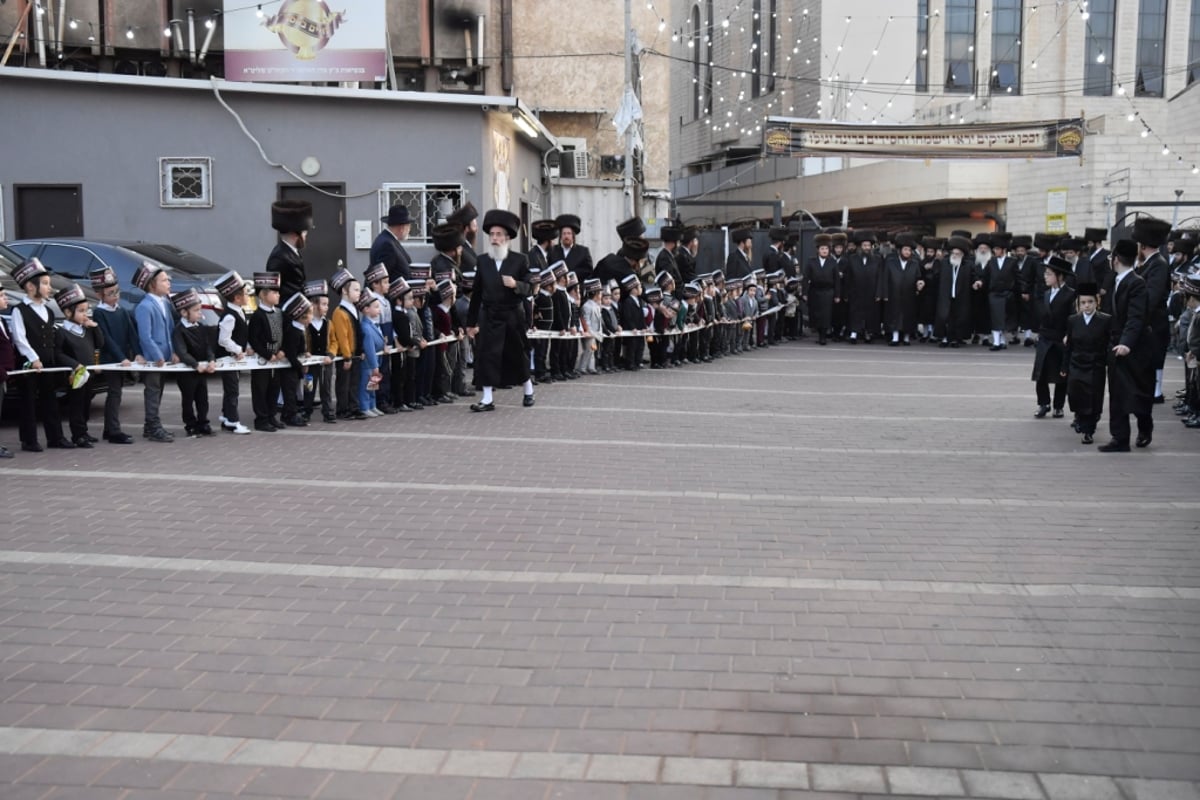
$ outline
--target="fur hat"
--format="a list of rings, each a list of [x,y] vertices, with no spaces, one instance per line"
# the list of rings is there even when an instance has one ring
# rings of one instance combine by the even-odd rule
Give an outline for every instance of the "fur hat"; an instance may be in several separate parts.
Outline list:
[[[842,231],[838,231],[831,234],[832,244],[833,247],[842,246],[846,246],[848,242],[848,234]]]
[[[1012,249],[1021,248],[1030,249],[1033,244],[1033,237],[1030,235],[1013,235],[1010,241],[1010,246]]]
[[[730,235],[731,240],[736,244],[740,244],[741,242],[752,238],[752,230],[748,228],[740,228],[732,231]]]
[[[450,252],[463,244],[463,227],[456,223],[449,223],[434,227],[430,234],[433,246],[439,252]]]
[[[469,200],[447,217],[446,222],[450,224],[457,224],[465,228],[469,225],[471,221],[477,219],[479,215],[477,210]]]
[[[313,228],[312,220],[313,214],[311,202],[298,200],[279,200],[271,204],[271,225],[278,233],[302,233]]]
[[[623,241],[633,238],[641,237],[645,233],[646,229],[644,221],[639,217],[632,217],[622,222],[615,227],[619,238]]]
[[[521,225],[520,219],[516,214],[504,209],[491,209],[484,216],[482,228],[486,234],[494,227],[500,227],[506,231],[511,239],[517,237]]]
[[[646,239],[639,237],[625,239],[619,254],[623,257],[629,259],[639,260],[645,257],[649,248],[649,244]]]
[[[974,248],[970,239],[959,236],[952,236],[947,239],[946,246],[947,251],[957,249],[961,251],[965,254],[972,252]]]
[[[1087,242],[1099,244],[1107,239],[1107,231],[1103,228],[1097,228],[1089,227],[1085,229],[1083,239]]]
[[[531,236],[537,243],[548,243],[557,239],[559,235],[559,226],[557,226],[555,220],[549,219],[541,219],[530,223],[530,230]]]
[[[581,232],[581,220],[577,215],[571,214],[560,214],[554,221],[556,227],[560,230],[564,228],[569,228],[577,235]]]
[[[1057,249],[1058,243],[1060,237],[1054,234],[1043,232],[1033,235],[1033,245],[1039,252],[1044,253]]]
[[[1131,238],[1140,245],[1154,248],[1161,247],[1166,241],[1171,229],[1171,224],[1163,220],[1148,216],[1141,216],[1135,219],[1132,230]]]

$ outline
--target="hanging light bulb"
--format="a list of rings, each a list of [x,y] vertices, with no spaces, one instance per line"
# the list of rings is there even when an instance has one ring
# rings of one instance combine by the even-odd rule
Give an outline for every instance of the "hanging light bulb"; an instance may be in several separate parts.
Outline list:
[[[68,24],[70,29],[74,30],[78,28],[78,20],[71,18]]]
[[[1170,150],[1169,147],[1164,145],[1163,149],[1162,150],[1162,155],[1166,156],[1170,154]]]
[[[125,33],[126,38],[130,40],[134,39],[134,32],[132,27],[128,27]]]
[[[261,4],[257,6],[256,15],[257,18],[262,19],[264,15]]]
[[[1096,62],[1099,64],[1103,64],[1105,61],[1105,55],[1102,50],[1096,57]]]
[[[171,38],[172,33],[170,27],[164,27],[163,34],[164,38]]]

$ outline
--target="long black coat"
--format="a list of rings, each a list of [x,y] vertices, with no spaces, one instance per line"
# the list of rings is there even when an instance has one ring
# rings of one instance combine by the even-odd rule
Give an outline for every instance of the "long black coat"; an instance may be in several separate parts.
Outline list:
[[[675,282],[677,288],[683,285],[675,256],[673,252],[664,248],[659,251],[656,257],[654,266],[656,277],[659,272],[667,272]],[[677,247],[676,251],[682,248]]]
[[[281,277],[280,296],[280,308],[292,296],[303,291],[306,280],[306,273],[302,257],[280,239],[269,255],[265,267],[266,271],[279,273]]]
[[[530,364],[524,300],[530,293],[528,261],[523,254],[510,252],[500,266],[487,254],[478,255],[475,281],[468,313],[467,326],[479,328],[474,344],[474,386],[479,387],[523,384],[529,377]],[[502,276],[515,278],[516,284],[512,289],[503,285]]]
[[[404,247],[389,230],[385,228],[376,237],[369,252],[369,260],[371,265],[379,263],[385,264],[390,281],[395,282],[398,277],[402,277],[408,282],[411,278],[410,267],[412,262],[411,258]]]
[[[918,297],[918,322],[927,325],[932,325],[936,320],[940,271],[940,262],[930,253],[921,264],[921,273],[925,286]]]
[[[842,293],[843,300],[849,304],[848,313],[848,326],[851,331],[864,332],[869,335],[876,333],[878,328],[877,300],[880,296],[882,269],[883,263],[878,254],[873,252],[864,257],[859,253],[847,258],[846,275]]]
[[[675,251],[676,264],[679,275],[679,282],[676,287],[682,290],[682,285],[695,279],[697,272],[696,260],[693,254],[686,247],[680,246]]]
[[[1064,368],[1068,373],[1068,398],[1072,412],[1083,416],[1097,416],[1102,412],[1105,387],[1105,380],[1112,324],[1112,316],[1097,312],[1087,324],[1082,314],[1074,314],[1068,320],[1064,358]]]
[[[743,278],[749,275],[752,270],[750,262],[745,255],[740,249],[735,247],[731,250],[726,262],[724,273],[727,278]]]
[[[773,246],[768,248],[764,253],[762,264],[763,268],[768,274],[782,270],[789,277],[794,277],[796,273],[795,266],[792,260],[782,248],[777,249]]]
[[[604,284],[614,280],[619,283],[622,278],[633,273],[633,269],[629,261],[619,254],[613,253],[604,257],[597,265],[593,277],[600,279]]]
[[[973,285],[979,278],[979,271],[973,259],[964,257],[955,280],[954,269],[948,257],[940,261],[938,286],[937,325],[942,331],[942,335],[952,340],[964,340],[972,335],[972,307]]]
[[[810,326],[814,329],[821,332],[829,330],[833,324],[833,305],[839,291],[839,278],[838,261],[830,255],[822,265],[818,256],[811,256],[806,262],[803,269],[802,292],[809,308]]]
[[[1137,274],[1145,281],[1147,294],[1146,301],[1146,321],[1154,336],[1154,369],[1164,368],[1166,350],[1170,337],[1170,328],[1166,303],[1170,289],[1170,267],[1161,253],[1157,251],[1137,269]]]
[[[1129,274],[1120,280],[1113,292],[1109,358],[1110,416],[1133,413],[1149,413],[1155,384],[1156,339],[1148,321],[1148,289],[1144,280],[1137,274]],[[1110,349],[1123,344],[1131,350],[1127,356],[1117,357]]]
[[[886,311],[887,325],[890,330],[909,335],[915,334],[918,321],[918,281],[923,280],[923,270],[918,260],[914,257],[903,264],[898,254],[892,252],[885,262],[883,279],[880,284],[882,290],[881,299],[887,301]]]
[[[554,245],[550,250],[548,256],[549,263],[553,264],[561,260],[566,263],[570,271],[574,272],[581,283],[593,277],[595,270],[589,248],[585,246],[577,244],[564,253],[562,245]]]
[[[1034,365],[1031,380],[1043,380],[1049,383],[1060,383],[1065,380],[1060,375],[1064,364],[1065,347],[1063,341],[1067,331],[1067,321],[1074,312],[1075,291],[1069,287],[1062,287],[1055,295],[1052,302],[1048,291],[1041,311]]]
[[[1008,330],[1008,320],[1014,316],[1011,312],[1015,310],[1014,296],[1018,293],[1020,279],[1017,258],[1007,254],[1002,265],[997,257],[992,258],[984,271],[984,281],[988,299],[991,330]]]

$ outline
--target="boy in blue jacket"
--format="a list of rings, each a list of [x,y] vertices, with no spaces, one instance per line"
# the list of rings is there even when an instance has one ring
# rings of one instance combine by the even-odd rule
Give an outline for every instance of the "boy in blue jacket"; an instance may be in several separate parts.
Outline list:
[[[175,325],[175,319],[170,300],[170,278],[160,265],[147,261],[134,273],[133,284],[145,292],[134,313],[139,344],[143,358],[152,366],[158,367],[179,362],[172,349],[172,332]],[[160,411],[165,372],[149,371],[143,375],[144,391],[144,421],[143,436],[149,441],[159,443],[174,442],[174,436],[162,426]]]

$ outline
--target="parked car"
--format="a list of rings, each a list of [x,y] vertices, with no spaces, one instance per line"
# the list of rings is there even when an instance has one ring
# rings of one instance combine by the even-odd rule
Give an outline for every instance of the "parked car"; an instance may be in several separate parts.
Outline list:
[[[211,325],[217,324],[222,303],[213,282],[228,270],[201,257],[170,245],[140,242],[131,240],[89,240],[73,238],[19,240],[6,243],[23,260],[36,256],[52,273],[77,283],[90,293],[89,271],[106,266],[112,267],[121,285],[121,304],[132,310],[145,294],[131,284],[133,276],[143,262],[150,261],[159,264],[171,277],[172,292],[195,289],[200,295],[204,309],[204,323]]]

